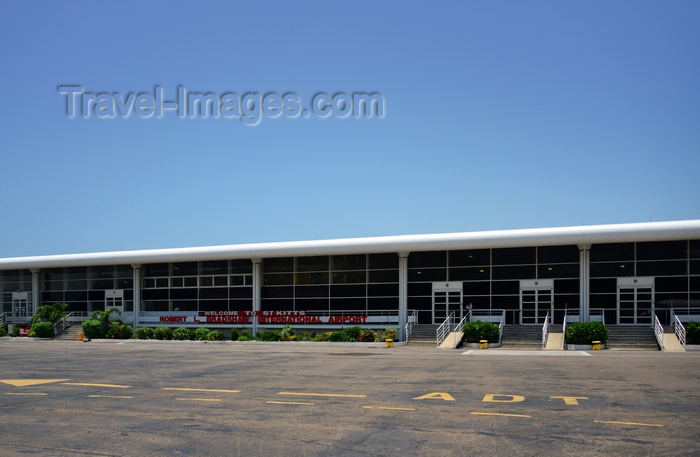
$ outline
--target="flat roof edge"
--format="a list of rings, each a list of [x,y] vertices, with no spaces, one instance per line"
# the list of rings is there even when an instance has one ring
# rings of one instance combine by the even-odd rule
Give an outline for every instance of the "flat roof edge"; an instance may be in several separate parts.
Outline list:
[[[700,220],[653,222],[530,229],[520,229],[434,234],[389,236],[305,241],[259,243],[217,246],[124,251],[6,258],[0,260],[0,270],[25,269],[98,265],[137,265],[151,263],[211,260],[305,256],[340,254],[349,254],[468,249],[563,245],[581,245],[637,241],[664,241],[688,239],[700,239]]]

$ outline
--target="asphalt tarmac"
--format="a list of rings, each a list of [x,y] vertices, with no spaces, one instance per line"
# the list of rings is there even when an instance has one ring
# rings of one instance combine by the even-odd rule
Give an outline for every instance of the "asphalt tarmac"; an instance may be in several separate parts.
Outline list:
[[[485,350],[444,350],[406,346],[390,348],[299,343],[224,343],[136,341],[110,342],[24,341],[0,339],[0,456],[441,456],[519,456],[574,455],[581,456],[700,455],[700,352],[668,353],[649,351],[572,351],[560,352]]]

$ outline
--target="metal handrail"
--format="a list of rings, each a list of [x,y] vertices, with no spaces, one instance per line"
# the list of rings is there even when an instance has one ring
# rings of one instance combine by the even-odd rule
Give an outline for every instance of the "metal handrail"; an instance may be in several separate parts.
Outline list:
[[[501,318],[499,324],[499,339],[498,343],[501,343],[502,339],[503,330],[506,324],[506,312],[507,311],[503,310],[501,316]]]
[[[662,351],[664,351],[663,337],[664,331],[663,327],[659,320],[657,315],[654,312],[654,331],[656,338],[657,341]]]
[[[444,322],[440,325],[436,331],[436,346],[440,346],[440,345],[448,336],[452,329],[451,325],[455,319],[455,313],[451,312],[447,317]]]
[[[546,344],[548,333],[549,316],[549,312],[548,311],[542,329],[542,346],[543,350],[546,346]]]
[[[72,325],[72,321],[73,313],[69,313],[61,319],[54,324],[54,337],[57,337],[65,331],[69,327]]]
[[[414,325],[414,321],[417,321],[416,314],[417,316],[417,312],[416,310],[412,310],[411,314],[409,314],[406,325],[405,326],[405,338],[407,342],[409,337],[409,336],[412,331],[413,325]]]
[[[685,348],[686,344],[686,330],[682,323],[679,319],[674,312],[674,330],[677,337],[682,346]]]
[[[0,326],[5,324],[5,313],[0,313]]]

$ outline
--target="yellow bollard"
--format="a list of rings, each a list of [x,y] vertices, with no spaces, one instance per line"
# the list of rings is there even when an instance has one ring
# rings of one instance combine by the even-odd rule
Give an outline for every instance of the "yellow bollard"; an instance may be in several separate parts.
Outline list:
[[[385,347],[389,348],[393,347],[393,339],[391,339],[387,338],[385,341]]]
[[[602,346],[600,341],[592,341],[592,350],[601,350],[601,346]]]
[[[480,340],[480,348],[483,349],[488,349],[488,340]]]
[[[85,333],[81,332],[77,334],[78,341],[84,341],[84,334]]]

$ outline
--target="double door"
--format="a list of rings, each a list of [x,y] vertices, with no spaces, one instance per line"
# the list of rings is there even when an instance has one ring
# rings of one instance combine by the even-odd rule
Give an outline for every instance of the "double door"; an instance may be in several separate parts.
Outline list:
[[[618,293],[617,291],[618,304],[617,308],[618,314],[618,325],[652,325],[654,312],[654,277],[632,277],[630,278],[618,278]]]

